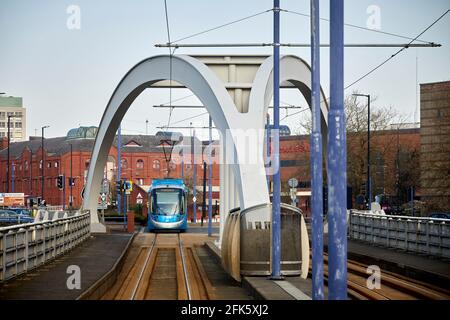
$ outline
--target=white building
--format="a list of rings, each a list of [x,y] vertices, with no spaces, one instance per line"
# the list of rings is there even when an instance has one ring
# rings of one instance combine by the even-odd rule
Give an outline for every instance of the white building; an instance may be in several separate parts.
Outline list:
[[[0,138],[7,137],[8,135],[8,115],[10,122],[10,127],[9,125],[11,142],[25,141],[27,136],[26,133],[26,110],[23,106],[22,99],[21,97],[12,97],[0,96]]]

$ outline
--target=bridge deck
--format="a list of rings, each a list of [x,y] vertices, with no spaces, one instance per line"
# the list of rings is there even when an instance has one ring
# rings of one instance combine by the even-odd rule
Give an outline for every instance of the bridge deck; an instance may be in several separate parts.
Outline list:
[[[62,300],[71,300],[75,299],[111,269],[121,255],[130,239],[132,234],[96,234],[79,246],[73,249],[73,251],[54,260],[49,263],[15,279],[0,285],[0,300],[12,299],[23,300],[41,299]],[[67,268],[71,265],[76,265],[80,267],[81,271],[81,289],[68,290],[66,282],[70,274],[67,274]]]

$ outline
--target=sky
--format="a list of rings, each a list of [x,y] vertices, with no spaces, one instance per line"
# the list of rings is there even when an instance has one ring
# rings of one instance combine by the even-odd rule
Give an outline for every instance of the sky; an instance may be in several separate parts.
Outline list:
[[[69,129],[80,126],[98,125],[107,103],[115,88],[126,72],[141,60],[154,55],[168,53],[167,49],[154,47],[155,44],[168,42],[163,0],[69,0],[0,0],[0,91],[7,95],[23,97],[24,105],[27,109],[27,135],[39,134],[41,126],[48,125],[46,137],[64,136]],[[450,80],[450,13],[432,28],[423,35],[421,39],[442,44],[440,48],[411,48],[401,53],[381,68],[346,91],[349,95],[354,90],[377,97],[372,107],[391,107],[412,123],[416,119],[417,84]],[[381,31],[395,33],[414,38],[450,7],[450,0],[345,0],[345,22],[364,27],[373,19],[373,6],[379,9],[379,19],[375,20]],[[177,39],[272,8],[272,0],[189,0],[167,0],[170,33],[172,40]],[[169,109],[154,109],[150,106],[169,102],[169,91],[162,89],[151,89],[143,92],[135,101],[122,122],[122,132],[129,134],[145,134],[147,129],[145,119],[149,121],[148,134],[159,132],[158,126],[167,124]],[[272,42],[272,12],[267,12],[251,19],[180,42],[182,43],[235,43]],[[398,48],[345,48],[345,84],[352,82],[396,52]],[[282,11],[281,18],[281,43],[308,43],[310,38],[309,18]],[[345,43],[404,43],[408,40],[358,29],[345,27]],[[200,48],[178,49],[177,54],[240,54],[272,54],[271,47],[257,48]],[[194,126],[207,126],[207,115],[184,121],[182,119],[205,112],[201,110],[174,109],[170,123],[187,126],[192,122]],[[321,83],[327,95],[329,88],[329,49],[323,48],[321,52]],[[309,14],[309,0],[281,0],[281,8],[302,13]],[[305,105],[305,101],[298,92],[283,90],[280,97],[283,102],[296,105]],[[301,113],[282,120],[295,132],[310,113]],[[310,62],[310,48],[281,48],[281,54],[294,54]],[[74,16],[70,6],[80,8],[79,28],[67,28]],[[329,25],[327,21],[321,21],[321,43],[329,43]],[[328,1],[321,1],[320,17],[329,18]],[[187,90],[173,90],[173,100],[188,95]],[[199,104],[195,97],[177,102],[181,104]],[[287,114],[281,109],[281,119]]]

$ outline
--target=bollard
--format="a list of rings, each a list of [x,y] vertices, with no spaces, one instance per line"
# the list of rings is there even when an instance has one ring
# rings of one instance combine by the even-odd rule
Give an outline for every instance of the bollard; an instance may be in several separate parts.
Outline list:
[[[133,233],[134,231],[134,220],[135,216],[134,212],[128,212],[127,215],[127,232],[129,233]]]

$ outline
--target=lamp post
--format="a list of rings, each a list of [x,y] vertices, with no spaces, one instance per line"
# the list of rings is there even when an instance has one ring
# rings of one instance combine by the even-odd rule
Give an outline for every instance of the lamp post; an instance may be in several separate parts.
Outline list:
[[[7,161],[7,191],[9,194],[10,174],[10,137],[11,133],[10,128],[10,120],[12,116],[13,115],[7,115],[8,120],[7,123],[7,132],[8,138]]]
[[[368,209],[371,210],[372,193],[371,186],[370,162],[370,99],[370,95],[362,94],[353,94],[353,96],[358,97],[367,97],[368,115],[367,136],[368,141],[367,154],[367,187],[366,187],[368,199]]]
[[[47,127],[48,128],[50,127],[48,125],[46,126],[41,127],[41,133],[42,131],[41,140],[42,158],[41,175],[42,179],[41,184],[41,201],[43,201],[45,192],[44,191],[45,186],[44,173],[45,164],[44,161],[45,156],[44,149],[44,131]]]
[[[69,206],[72,211],[73,205],[73,146],[74,145],[70,144],[70,179],[69,183],[70,193],[70,197]]]

